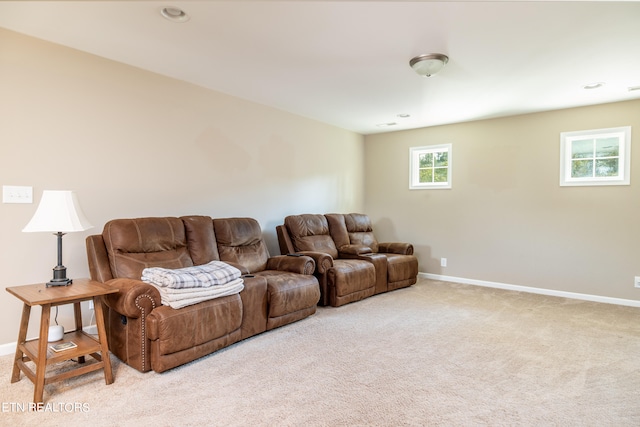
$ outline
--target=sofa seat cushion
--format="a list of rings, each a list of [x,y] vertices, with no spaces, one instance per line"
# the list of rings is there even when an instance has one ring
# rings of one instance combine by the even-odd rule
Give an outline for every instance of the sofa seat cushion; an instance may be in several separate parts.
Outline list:
[[[318,281],[315,276],[271,270],[266,270],[255,274],[267,279],[267,288],[269,305],[268,314],[268,318],[275,318],[316,306],[320,298],[320,291]]]
[[[335,292],[337,297],[343,297],[358,292],[371,290],[372,294],[375,288],[376,277],[374,265],[367,261],[351,259],[335,259],[333,268],[329,269],[328,274],[328,282],[329,287],[335,287]]]
[[[197,346],[230,334],[235,331],[240,329],[243,315],[243,307],[239,294],[228,296],[207,301],[179,309],[174,309],[167,306],[156,307],[147,318],[147,331],[149,339],[153,341],[158,340],[158,346],[160,354],[169,354]]]

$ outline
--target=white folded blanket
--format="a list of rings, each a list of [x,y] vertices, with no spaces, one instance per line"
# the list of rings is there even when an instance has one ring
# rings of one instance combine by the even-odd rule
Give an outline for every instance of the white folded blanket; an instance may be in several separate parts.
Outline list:
[[[207,264],[177,269],[169,269],[157,267],[146,268],[143,270],[141,280],[158,286],[176,289],[193,288],[204,288],[226,284],[241,277],[240,270],[226,263],[219,261],[212,261]]]
[[[159,290],[161,297],[161,301],[163,305],[167,305],[175,309],[198,303],[204,301],[212,299],[235,294],[240,292],[244,289],[243,278],[238,278],[226,284],[213,286],[205,288],[195,288],[175,289],[158,286],[152,283],[151,284]]]

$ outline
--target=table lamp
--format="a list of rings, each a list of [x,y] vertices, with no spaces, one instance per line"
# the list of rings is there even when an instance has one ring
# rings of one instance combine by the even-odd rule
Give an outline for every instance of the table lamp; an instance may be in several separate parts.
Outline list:
[[[22,231],[25,232],[53,232],[57,237],[57,265],[53,270],[53,279],[46,284],[47,287],[54,286],[66,286],[71,284],[72,280],[66,277],[66,268],[62,264],[62,236],[68,232],[72,232],[83,231],[93,227],[86,218],[79,204],[75,193],[71,191],[52,191],[44,190],[38,207],[33,217]]]

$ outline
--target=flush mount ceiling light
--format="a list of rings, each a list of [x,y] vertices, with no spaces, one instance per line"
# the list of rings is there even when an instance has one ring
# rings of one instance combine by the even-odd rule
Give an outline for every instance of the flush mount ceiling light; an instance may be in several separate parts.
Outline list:
[[[422,54],[411,59],[409,64],[414,71],[419,75],[429,77],[440,71],[447,63],[449,59],[446,55],[435,53],[433,54]]]
[[[182,23],[187,22],[190,18],[182,9],[175,7],[166,7],[161,9],[160,14],[166,19],[173,22]]]

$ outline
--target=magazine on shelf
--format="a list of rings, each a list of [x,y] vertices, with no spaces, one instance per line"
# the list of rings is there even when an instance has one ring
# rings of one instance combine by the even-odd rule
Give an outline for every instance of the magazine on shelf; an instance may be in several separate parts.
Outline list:
[[[50,346],[51,350],[58,352],[74,348],[78,347],[77,346],[74,342],[68,341],[69,342],[58,343],[60,344],[55,344]]]

